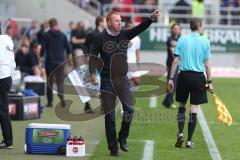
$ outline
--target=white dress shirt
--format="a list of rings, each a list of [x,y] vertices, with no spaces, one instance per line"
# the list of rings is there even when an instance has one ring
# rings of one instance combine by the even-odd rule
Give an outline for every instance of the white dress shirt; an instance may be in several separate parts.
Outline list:
[[[16,65],[14,57],[14,45],[12,39],[7,35],[0,35],[0,79],[2,79],[11,76],[13,71],[16,67]]]
[[[128,63],[137,63],[136,52],[137,49],[140,49],[140,45],[141,41],[139,37],[137,36],[135,37],[130,41],[128,45],[127,56]]]

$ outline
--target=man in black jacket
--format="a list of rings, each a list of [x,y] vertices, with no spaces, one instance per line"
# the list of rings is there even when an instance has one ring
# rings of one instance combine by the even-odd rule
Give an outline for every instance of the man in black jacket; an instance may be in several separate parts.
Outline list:
[[[106,18],[103,16],[98,16],[97,18],[96,16],[95,24],[95,28],[96,26],[95,30],[94,30],[91,32],[87,34],[85,44],[86,50],[88,55],[89,54],[90,54],[92,50],[93,43],[95,39],[99,34],[103,32],[103,31],[106,26]]]
[[[102,106],[104,110],[105,116],[105,123],[106,135],[108,144],[108,148],[112,156],[118,156],[118,146],[117,141],[120,143],[120,147],[124,152],[128,151],[127,139],[134,110],[133,106],[134,104],[133,96],[130,90],[130,83],[127,77],[128,67],[127,58],[127,54],[128,44],[130,40],[148,28],[156,18],[160,15],[159,11],[155,10],[150,16],[150,17],[137,26],[131,29],[127,30],[120,30],[121,26],[121,18],[119,13],[113,11],[109,13],[106,18],[107,22],[107,28],[100,34],[95,38],[95,42],[93,46],[92,52],[92,56],[90,58],[90,66],[89,68],[91,80],[94,84],[98,83],[95,73],[98,68],[98,71],[101,66],[102,70],[100,71],[101,79],[101,100]],[[122,104],[124,112],[122,122],[121,128],[117,139],[115,121],[115,106],[116,96],[119,98]],[[100,60],[105,64],[99,64],[97,57],[100,53]]]
[[[88,34],[87,34],[85,43],[86,53],[87,54],[91,54],[93,45],[93,43],[96,37],[101,33],[102,33],[106,25],[105,26],[106,22],[106,18],[103,16],[98,16],[95,21],[95,26],[96,26],[95,30],[94,30]],[[90,104],[91,103],[87,102],[86,101],[84,111],[87,113],[93,113],[93,111],[91,107],[90,108]]]
[[[172,64],[174,57],[174,50],[176,46],[177,40],[180,38],[181,34],[181,29],[179,24],[178,23],[174,23],[171,27],[171,35],[168,37],[166,45],[167,45],[167,58],[166,65],[168,70],[167,75],[167,81],[169,80],[171,69]],[[163,105],[168,108],[176,108],[176,104],[175,106],[173,98],[174,94],[174,90],[173,92],[169,92],[167,93],[165,98],[163,102]],[[173,79],[174,85],[176,85],[178,74],[179,69],[177,68],[174,75],[174,81]]]
[[[58,69],[57,71],[53,71],[58,67],[64,62],[65,58],[65,50],[68,55],[72,52],[70,52],[70,47],[67,40],[66,36],[58,29],[58,23],[56,19],[52,18],[49,22],[50,30],[44,35],[42,43],[41,56],[45,56],[45,66],[48,79],[47,92],[47,96],[48,102],[47,106],[52,107],[53,97],[52,84],[53,86],[53,77],[55,77],[58,93],[59,99],[60,97],[62,107],[65,107],[65,103],[63,93],[64,95],[64,68],[62,69]],[[49,77],[52,73],[54,76]]]

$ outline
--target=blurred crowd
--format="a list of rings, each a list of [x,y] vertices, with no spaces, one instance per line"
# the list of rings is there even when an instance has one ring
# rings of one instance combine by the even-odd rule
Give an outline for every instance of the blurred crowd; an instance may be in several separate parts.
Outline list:
[[[43,59],[41,55],[42,44],[44,44],[46,40],[44,36],[50,29],[48,21],[40,24],[36,21],[32,21],[30,26],[24,26],[14,20],[10,20],[6,28],[6,32],[12,39],[14,43],[15,59],[17,67],[21,72],[23,76],[28,75],[35,75],[40,76],[44,79],[48,78],[46,75],[45,64],[43,63]],[[76,50],[86,54],[87,50],[87,46],[85,44],[87,34],[93,29],[91,28],[86,28],[84,22],[80,22],[74,23],[76,22],[71,21],[67,30],[62,31],[65,35],[72,53]]]
[[[132,5],[147,5],[149,6],[158,4],[158,0],[97,0],[101,3],[102,7],[105,5],[110,5],[117,6],[113,9],[115,10],[125,14],[129,16],[123,16],[123,19],[127,20],[131,20],[137,23],[142,21],[142,20],[147,17],[141,16],[136,16],[132,19],[131,19],[130,15],[132,15],[129,13],[133,12],[137,15],[137,13],[151,13],[154,9],[150,7],[143,8],[133,7]],[[193,0],[192,3],[187,3],[190,1],[184,0],[177,0],[173,8],[170,12],[173,15],[170,17],[170,21],[172,21],[180,23],[188,23],[190,17],[188,17],[189,15],[195,17],[204,17],[204,16],[207,12],[211,12],[212,11],[206,9],[206,5],[204,4],[204,0]],[[239,25],[240,23],[239,17],[240,13],[240,5],[239,7],[240,0],[220,0],[221,4],[220,5],[220,14],[222,17],[220,21],[220,24],[222,24]],[[80,0],[79,3],[80,7],[85,8],[87,4],[90,5],[94,6],[94,4],[89,0]],[[210,18],[208,17],[209,21],[213,21],[214,17]],[[132,6],[130,7],[125,6],[119,7],[121,5],[130,5]],[[103,7],[102,9],[102,15],[103,13]]]
[[[46,22],[40,25],[39,25],[37,21],[32,21],[30,27],[26,27],[21,25],[17,22],[13,20],[10,20],[6,28],[6,32],[12,39],[14,43],[15,57],[16,64],[18,69],[21,71],[22,75],[36,75],[40,76],[44,79],[46,79],[46,72],[40,58],[41,57],[40,52],[41,54],[41,43],[43,36],[43,35],[48,28],[48,23]]]
[[[179,23],[188,23],[190,17],[188,17],[189,15],[193,17],[199,17],[204,18],[204,16],[208,21],[208,18],[211,22],[214,18],[215,17],[206,17],[206,13],[211,14],[208,12],[212,12],[208,9],[207,9],[205,3],[204,5],[204,0],[195,0],[190,4],[184,0],[178,0],[175,4],[173,8],[170,13],[173,14],[169,17],[171,17],[171,21],[172,20]],[[221,0],[220,13],[221,16],[220,23],[221,24],[240,25],[240,18],[238,17],[240,14],[240,5],[239,7],[240,0]]]
[[[122,18],[123,18],[123,20],[129,21],[129,20],[133,21],[137,23],[140,22],[146,18],[147,17],[141,16],[143,17],[137,16],[133,19],[130,19],[130,17],[129,15],[134,12],[135,13],[147,13],[147,15],[148,15],[154,11],[154,8],[150,7],[151,8],[145,7],[147,8],[139,8],[131,6],[133,5],[147,5],[149,6],[158,4],[158,0],[98,0],[98,1],[101,5],[101,13],[103,16],[104,12],[104,5],[111,5],[115,7],[110,9],[110,10],[114,10],[125,14]],[[79,7],[80,7],[87,10],[87,5],[89,5],[93,7],[94,8],[96,8],[96,4],[89,0],[70,0],[74,3],[79,5]],[[109,11],[108,9],[107,11]]]
[[[148,15],[153,12],[156,8],[149,7],[143,8],[135,8],[131,7],[131,8],[126,6],[120,7],[119,8],[116,6],[125,5],[147,5],[145,6],[157,5],[158,1],[159,0],[112,0],[111,4],[117,7],[113,9],[121,13],[122,12],[126,14],[122,18],[127,21],[131,20],[137,23],[141,22],[142,21],[147,18],[148,18],[148,16],[144,17],[146,16],[139,17],[141,16],[135,16],[134,19],[130,19],[130,18],[131,17],[126,15],[131,15],[131,12],[135,12],[136,14],[138,13],[142,13],[140,14],[146,13],[146,15]]]
[[[48,21],[40,24],[36,21],[32,21],[30,26],[26,27],[23,26],[19,23],[13,20],[10,20],[6,28],[6,32],[13,40],[15,48],[17,68],[23,73],[27,75],[36,75],[40,76],[44,79],[46,79],[46,72],[44,68],[44,64],[41,59],[41,49],[43,41],[44,34],[49,30],[49,25]],[[78,52],[85,53],[89,52],[85,44],[87,35],[93,28],[87,28],[83,22],[70,22],[67,30],[62,32],[66,35],[72,53],[77,50]],[[178,0],[171,11],[172,15],[177,14],[181,15],[188,14],[193,14],[191,16],[204,17],[204,0],[193,0],[192,4],[188,4],[185,0]],[[240,0],[221,0],[221,8],[222,6],[221,15],[226,15],[230,14],[234,16],[239,16],[240,12],[233,9],[239,9]],[[153,5],[157,4],[157,0],[98,0],[103,4],[114,4],[116,7],[119,4],[127,4],[125,5],[140,4]],[[220,20],[220,24],[230,24],[235,25],[240,24],[239,18],[232,18],[230,23],[226,16]],[[181,23],[188,23],[188,19],[182,15],[182,18],[172,18],[174,22]],[[116,11],[123,12],[131,12],[133,11],[129,8],[120,7],[122,8],[115,8]],[[150,9],[135,10],[135,12],[147,13],[152,12],[153,8],[148,8]],[[138,22],[142,21],[145,17],[138,17],[133,22]],[[123,21],[130,21],[129,17],[123,15]],[[191,10],[182,9],[180,7],[187,7]],[[86,3],[91,1],[85,1]]]
[[[96,0],[102,4],[103,7],[103,5],[112,4],[118,4],[129,5],[140,4],[145,5],[143,4],[149,5],[153,5],[157,4],[157,1],[159,0]],[[89,0],[77,0],[78,1],[80,2],[78,3],[81,8],[87,7],[86,6],[87,4],[91,5],[95,5]],[[74,0],[72,0],[72,1],[76,3],[76,0]]]
[[[225,18],[222,18],[220,23],[223,24],[239,25],[240,24],[240,20],[238,16],[240,16],[240,0],[221,0],[221,15]]]

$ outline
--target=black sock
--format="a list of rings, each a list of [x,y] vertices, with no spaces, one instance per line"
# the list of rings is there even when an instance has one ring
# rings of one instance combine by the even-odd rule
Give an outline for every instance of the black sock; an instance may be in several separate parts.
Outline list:
[[[190,113],[189,116],[188,131],[188,141],[191,141],[192,137],[193,134],[196,126],[197,120],[197,113]]]
[[[184,107],[179,107],[177,116],[178,124],[179,134],[182,133],[183,133],[184,126],[185,122],[185,116],[186,108]]]

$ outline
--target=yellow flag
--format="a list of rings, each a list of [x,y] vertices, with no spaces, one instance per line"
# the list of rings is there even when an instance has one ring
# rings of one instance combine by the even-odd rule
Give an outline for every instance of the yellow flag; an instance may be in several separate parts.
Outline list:
[[[232,118],[229,112],[223,102],[214,94],[213,94],[216,105],[218,120],[223,123],[229,126],[233,125],[232,124]]]

